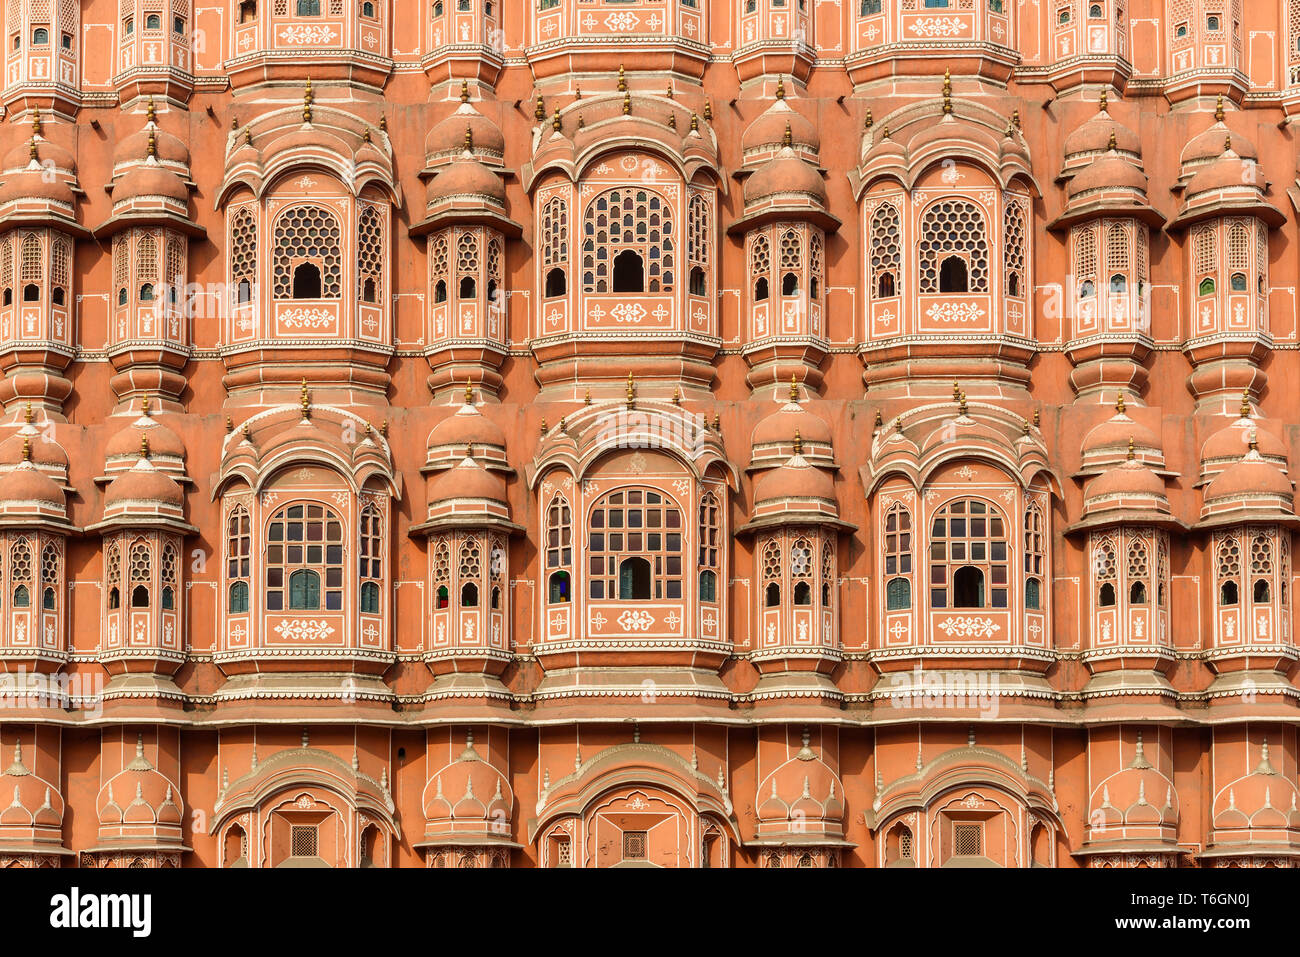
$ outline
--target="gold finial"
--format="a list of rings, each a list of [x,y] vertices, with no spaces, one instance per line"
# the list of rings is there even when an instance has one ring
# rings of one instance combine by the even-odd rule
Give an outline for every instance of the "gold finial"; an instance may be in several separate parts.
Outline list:
[[[301,380],[300,395],[300,403],[304,421],[310,418],[310,412],[311,402],[310,395],[305,377]]]
[[[464,405],[473,405],[474,400],[473,395],[473,386],[467,378],[464,394]]]
[[[559,108],[556,108],[553,115],[552,122],[552,129],[558,132],[562,130],[561,114]]]
[[[628,374],[626,389],[626,403],[628,408],[631,409],[635,407],[636,387],[633,379],[633,375],[630,371]]]
[[[953,386],[953,391],[952,393],[954,402],[959,401],[961,393],[959,382],[954,379]]]
[[[466,450],[466,457],[473,460],[473,447],[472,443],[468,443]]]
[[[1257,430],[1252,427],[1249,445],[1250,452],[1258,452],[1258,447]]]
[[[37,139],[34,135],[30,140],[29,149],[29,158],[34,161],[38,160],[38,150]]]
[[[1224,153],[1231,151],[1232,145],[1231,134],[1225,136],[1224,147]]]
[[[677,122],[675,112],[670,112],[668,118],[668,124],[670,129],[677,129]]]
[[[34,419],[34,415],[31,402],[26,403],[24,417],[26,423],[30,425]]]
[[[585,128],[585,120],[583,114],[579,113],[577,120],[577,125],[579,129]]]
[[[239,125],[238,121],[237,116],[232,115],[231,120],[231,130],[233,131],[238,129]]]
[[[672,100],[674,92],[670,81],[667,86],[666,93],[666,97]]]
[[[584,404],[588,406],[592,405],[592,400],[590,391],[588,388],[585,392],[584,400]]]
[[[674,405],[680,405],[681,401],[681,391],[679,386],[675,387],[673,396],[672,401]]]
[[[304,89],[303,102],[303,116],[304,122],[310,124],[312,120],[312,104],[314,100],[314,95],[310,78],[308,78]]]
[[[540,430],[542,437],[546,436],[549,430],[548,424],[545,416],[543,416],[541,420],[540,426]]]
[[[38,138],[43,135],[43,129],[40,110],[37,106],[33,108],[32,129],[32,134]]]
[[[1013,127],[1018,131],[1021,127],[1021,117],[1019,109],[1014,109],[1011,116]]]
[[[30,438],[25,436],[23,442],[23,447],[22,451],[23,461],[27,462],[30,461]]]
[[[875,420],[874,424],[876,429],[882,428],[883,424],[883,420],[881,412],[878,408],[875,413]]]
[[[1124,415],[1126,410],[1126,405],[1123,392],[1119,391],[1117,395],[1115,407],[1117,414]]]
[[[867,108],[864,124],[864,129],[871,129],[874,124],[873,114],[871,109]]]
[[[147,156],[156,160],[157,154],[156,136],[154,132],[150,131],[148,139],[147,152]]]
[[[233,423],[231,418],[228,414],[225,418],[225,426],[227,434],[233,432]]]
[[[245,144],[252,145],[253,141],[253,137],[251,131],[251,127],[245,130],[244,136]]]
[[[156,120],[156,113],[153,95],[150,95],[147,100],[146,109],[146,115],[148,123],[154,123]]]
[[[1134,439],[1131,435],[1128,440],[1127,455],[1127,460],[1132,462],[1135,458],[1135,446]]]
[[[539,121],[544,120],[546,115],[545,107],[543,98],[540,94],[537,98],[535,109],[535,119]]]
[[[693,131],[698,131],[699,127],[699,119],[696,113],[692,113],[691,119],[690,130]]]
[[[470,99],[468,84],[467,78],[462,80],[460,95],[460,101],[463,103],[468,103]]]
[[[714,431],[720,433],[720,414],[716,412],[715,413],[712,426]]]
[[[622,111],[624,115],[629,115],[631,112],[631,106],[630,93],[626,92],[625,91],[623,99]]]
[[[1028,419],[1022,420],[1022,434],[1027,437],[1030,433],[1030,423]]]
[[[1039,427],[1040,421],[1040,410],[1034,409],[1032,417],[1032,421],[1035,428]]]
[[[371,131],[368,126],[363,129],[363,142],[368,144],[372,142],[371,135]]]
[[[141,434],[141,448],[140,453],[142,458],[147,460],[150,455],[150,449],[147,435]]]
[[[960,414],[964,417],[967,413],[967,397],[963,390],[960,395],[959,406]]]
[[[706,99],[704,103],[703,112],[703,116],[706,121],[712,121],[713,117],[713,113],[710,100]]]
[[[782,143],[783,147],[792,147],[792,133],[790,125],[787,123],[784,131]]]
[[[789,392],[789,399],[791,403],[798,403],[798,387],[795,374],[792,373],[791,376]]]
[[[387,134],[388,127],[386,115],[381,113],[378,119],[378,124],[379,130],[385,134]]]
[[[785,97],[785,90],[783,80],[783,75],[778,75],[778,80],[775,95],[778,100],[783,100]]]
[[[1224,98],[1222,94],[1218,94],[1215,113],[1216,122],[1222,123],[1225,117],[1224,104]]]
[[[575,100],[582,100],[582,93],[580,85],[575,85]]]
[[[889,140],[891,137],[890,129],[887,125],[882,128],[882,140]]]
[[[1109,136],[1108,145],[1108,150],[1113,152],[1117,150],[1117,142],[1114,130],[1112,130]]]
[[[567,425],[566,416],[562,416],[559,425],[559,431],[562,433],[567,433]]]
[[[802,456],[803,452],[803,447],[800,430],[796,429],[795,431],[793,447],[794,455],[798,456]]]
[[[903,432],[903,424],[902,426],[901,416],[897,416],[895,420],[895,430],[900,436]]]
[[[381,436],[386,440],[388,436],[389,428],[389,421],[386,419],[381,422],[380,431]]]
[[[473,148],[473,144],[472,127],[467,123],[463,139],[464,151],[467,152],[472,152]]]
[[[150,414],[150,402],[148,393],[143,393],[141,401],[141,415],[148,418]]]
[[[620,64],[618,72],[618,86],[617,88],[619,92],[625,92],[627,89],[627,84],[625,70],[624,66]]]
[[[1100,92],[1099,101],[1099,110],[1102,112],[1106,112],[1108,108],[1108,91],[1104,89]]]
[[[1247,419],[1251,417],[1250,395],[1249,391],[1243,391],[1240,409],[1242,419]]]
[[[945,115],[950,115],[952,111],[951,92],[952,88],[950,74],[950,69],[946,68],[943,83],[943,105],[942,110]]]
[[[246,420],[242,426],[242,433],[246,441],[251,441],[251,429],[249,424]]]

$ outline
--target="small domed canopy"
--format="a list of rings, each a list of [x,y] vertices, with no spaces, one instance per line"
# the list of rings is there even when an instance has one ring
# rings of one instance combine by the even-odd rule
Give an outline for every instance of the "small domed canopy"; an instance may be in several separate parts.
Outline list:
[[[416,845],[423,847],[466,843],[471,835],[475,844],[517,846],[506,834],[502,834],[497,822],[508,818],[514,808],[514,796],[508,777],[489,759],[476,750],[473,733],[469,732],[464,749],[457,758],[432,773],[425,788],[422,801],[426,820],[426,834]]]
[[[1134,757],[1128,766],[1103,779],[1094,790],[1090,800],[1089,821],[1091,825],[1089,844],[1095,844],[1098,838],[1105,840],[1116,834],[1121,836],[1120,844],[1126,843],[1151,850],[1160,850],[1162,844],[1177,851],[1176,837],[1179,809],[1177,792],[1169,778],[1148,761],[1143,751],[1140,731]]]
[[[1049,225],[1054,229],[1064,229],[1079,222],[1105,216],[1119,216],[1136,218],[1158,229],[1163,223],[1165,218],[1149,204],[1147,196],[1148,179],[1132,159],[1112,148],[1081,168],[1067,183],[1067,203],[1063,214]]]
[[[1227,782],[1214,797],[1212,808],[1212,835],[1205,856],[1237,855],[1247,852],[1253,855],[1274,855],[1280,852],[1294,857],[1300,849],[1300,788],[1274,765],[1270,753],[1268,739],[1263,739],[1258,752],[1258,763],[1251,772]]]
[[[1141,150],[1139,137],[1129,128],[1113,118],[1109,111],[1107,94],[1103,91],[1096,113],[1070,133],[1064,141],[1064,153],[1065,161],[1061,176],[1066,176],[1089,164],[1102,154],[1115,150],[1140,169],[1141,161]]]
[[[15,146],[6,154],[0,179],[0,216],[8,223],[36,226],[46,225],[80,237],[89,233],[75,221],[77,200],[83,195],[76,177],[76,166],[70,151],[46,139],[41,132],[42,127],[38,118],[33,124],[31,137]]]
[[[523,530],[509,521],[509,510],[504,476],[485,468],[474,459],[471,446],[456,467],[444,471],[430,479],[428,490],[428,520],[411,531],[428,532],[457,526],[480,527],[498,527],[511,531]]]
[[[522,235],[522,227],[506,215],[506,189],[500,173],[488,167],[467,149],[449,163],[437,167],[426,188],[427,216],[411,228],[411,235],[419,236],[448,224],[472,224],[489,225],[510,237]]]
[[[748,126],[742,136],[742,161],[747,166],[754,166],[775,156],[786,145],[788,129],[789,146],[805,160],[815,162],[820,148],[820,138],[815,125],[791,106],[783,94],[783,87],[779,87],[777,99]]]
[[[107,487],[104,494],[103,521],[90,528],[96,531],[114,527],[160,526],[186,533],[196,531],[184,519],[184,492],[174,479],[154,466],[149,457],[147,439],[142,441],[140,453],[134,466],[128,470],[120,472]]]
[[[1285,219],[1284,214],[1265,199],[1264,189],[1267,185],[1262,169],[1254,158],[1243,156],[1234,149],[1234,139],[1225,135],[1218,157],[1211,161],[1197,165],[1186,180],[1183,204],[1178,216],[1168,224],[1171,229],[1183,228],[1206,219],[1233,214],[1255,216],[1271,227],[1281,226]]]
[[[822,418],[798,403],[798,387],[792,381],[790,399],[759,421],[751,436],[751,459],[749,470],[782,466],[794,453],[795,435],[799,436],[802,447],[802,455],[809,463],[822,467],[835,468],[832,429]]]
[[[35,424],[35,417],[30,404],[26,407],[24,424],[13,434],[0,443],[0,470],[18,465],[28,460],[58,484],[66,485],[69,465],[69,456],[54,436],[54,430],[47,425],[44,431]]]
[[[46,527],[69,532],[65,492],[49,475],[39,469],[28,459],[0,475],[0,527]]]
[[[1285,525],[1289,527],[1300,526],[1294,512],[1294,490],[1291,482],[1276,465],[1264,459],[1259,452],[1254,440],[1248,451],[1237,463],[1226,468],[1204,488],[1199,529],[1250,522]]]
[[[759,782],[758,789],[759,800],[755,808],[758,819],[758,844],[778,842],[817,845],[838,844],[843,837],[845,804],[843,782],[825,760],[808,746],[808,736],[805,732],[803,747]]]
[[[139,847],[175,846],[180,850],[182,843],[181,823],[184,817],[183,803],[178,786],[146,759],[142,736],[137,738],[135,757],[127,766],[104,783],[97,796],[96,805],[101,843],[124,848]]]
[[[849,530],[855,527],[839,520],[834,480],[829,472],[813,465],[802,456],[802,440],[796,434],[793,454],[784,464],[759,474],[753,484],[754,504],[751,520],[739,529],[738,533],[786,525],[822,525]]]
[[[460,464],[468,446],[473,448],[475,461],[485,468],[511,474],[513,470],[506,458],[506,438],[504,430],[475,406],[472,387],[467,385],[464,400],[453,414],[442,419],[430,432],[427,441],[427,458],[422,471],[428,472],[455,467]]]
[[[28,764],[39,767],[39,755],[29,750],[25,756],[22,738],[15,740],[10,764],[0,775],[0,853],[7,851],[64,854],[61,831],[65,807],[58,785],[35,773]]]
[[[1113,524],[1141,524],[1182,528],[1181,524],[1173,518],[1163,479],[1135,457],[1130,457],[1122,464],[1110,468],[1087,483],[1084,490],[1084,503],[1080,521],[1067,530],[1071,533]]]
[[[1184,183],[1200,168],[1219,159],[1223,152],[1225,139],[1231,136],[1235,153],[1243,159],[1253,161],[1258,160],[1258,153],[1253,143],[1243,135],[1230,130],[1225,121],[1224,101],[1221,95],[1215,113],[1215,122],[1203,132],[1193,137],[1183,148],[1180,155],[1180,178]]]
[[[1251,408],[1248,396],[1243,396],[1241,416],[1212,433],[1203,446],[1200,454],[1201,472],[1201,483],[1208,482],[1228,467],[1237,463],[1254,440],[1258,452],[1264,460],[1274,465],[1284,474],[1288,473],[1288,451],[1284,443],[1272,432],[1260,427],[1259,422],[1252,417]]]
[[[483,115],[470,102],[466,83],[462,88],[461,103],[455,111],[431,127],[425,141],[426,175],[441,163],[457,157],[467,149],[482,162],[494,166],[502,165],[504,158],[504,137],[498,125]]]
[[[150,410],[149,397],[145,396],[141,401],[141,415],[110,438],[105,451],[105,478],[111,478],[133,467],[139,460],[143,441],[147,443],[150,461],[154,468],[181,482],[187,481],[185,469],[186,448],[182,439],[175,431],[160,422]]]
[[[1137,461],[1157,471],[1164,471],[1165,461],[1160,437],[1155,431],[1130,416],[1122,392],[1117,394],[1114,414],[1088,431],[1081,444],[1081,476],[1094,475],[1113,466],[1121,464],[1128,458],[1130,443]]]

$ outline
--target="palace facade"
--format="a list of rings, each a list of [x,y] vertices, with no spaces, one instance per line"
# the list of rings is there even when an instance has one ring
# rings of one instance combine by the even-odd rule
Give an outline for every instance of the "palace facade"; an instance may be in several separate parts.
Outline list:
[[[1292,609],[1298,339],[1300,0],[225,0],[4,0],[0,209],[0,866],[763,867],[1290,866],[1300,858],[1300,692]]]

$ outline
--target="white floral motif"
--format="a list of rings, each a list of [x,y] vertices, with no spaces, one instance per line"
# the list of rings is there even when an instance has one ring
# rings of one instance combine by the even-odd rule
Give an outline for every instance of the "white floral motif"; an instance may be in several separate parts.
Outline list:
[[[634,14],[625,11],[622,11],[608,15],[604,22],[607,28],[618,31],[629,31],[634,29],[640,22],[638,17]]]
[[[276,625],[274,630],[284,638],[288,640],[321,640],[333,634],[335,629],[327,622],[322,620],[300,619],[283,621]]]
[[[332,43],[337,35],[334,29],[324,26],[296,24],[283,28],[280,33],[280,38],[283,42],[295,44],[323,44]]]
[[[927,37],[951,37],[963,33],[966,29],[966,25],[961,19],[954,17],[929,17],[916,20],[911,26],[911,31],[918,36]]]
[[[638,323],[646,316],[646,310],[638,303],[619,303],[610,310],[610,314],[617,322]]]
[[[1000,626],[991,619],[972,618],[947,618],[938,624],[938,628],[949,636],[957,635],[961,637],[989,637],[1000,630]]]
[[[985,313],[984,309],[972,303],[936,303],[927,310],[927,316],[932,319],[948,322],[975,322],[982,318]]]
[[[282,325],[291,330],[316,330],[327,329],[333,325],[335,317],[331,312],[323,309],[305,309],[301,308],[287,310],[279,315],[279,320]]]
[[[626,631],[646,631],[654,622],[654,616],[643,610],[629,610],[623,612],[617,620],[621,627]]]

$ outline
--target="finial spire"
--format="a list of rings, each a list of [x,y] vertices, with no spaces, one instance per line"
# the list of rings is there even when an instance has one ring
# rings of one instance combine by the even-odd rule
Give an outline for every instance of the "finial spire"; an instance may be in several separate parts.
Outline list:
[[[157,151],[156,136],[154,131],[150,131],[148,138],[147,153],[148,158],[156,160],[157,156]]]
[[[1232,142],[1231,135],[1229,134],[1225,136],[1224,147],[1224,152],[1226,153],[1232,150]]]
[[[1099,110],[1105,113],[1108,109],[1108,91],[1104,89],[1100,92],[1099,101]]]
[[[1257,430],[1252,428],[1249,443],[1249,448],[1251,452],[1258,452],[1258,441]]]
[[[1135,444],[1133,436],[1130,436],[1128,440],[1127,453],[1126,457],[1128,461],[1135,461]]]
[[[796,428],[793,443],[793,451],[795,456],[802,456],[803,452],[803,445],[800,430]]]
[[[25,436],[23,440],[23,445],[22,454],[24,462],[30,462],[30,437]]]
[[[785,90],[783,80],[783,75],[778,75],[778,79],[775,93],[777,100],[784,100],[785,96]]]
[[[1114,130],[1112,130],[1109,136],[1107,149],[1112,152],[1117,151],[1117,139]]]
[[[627,408],[631,409],[635,408],[636,387],[633,379],[633,375],[630,371],[627,378],[626,393],[626,400]]]
[[[697,114],[692,113],[690,127],[691,131],[698,131],[699,127],[699,119]]]
[[[308,78],[304,89],[303,100],[303,115],[304,123],[310,124],[312,121],[312,104],[314,100],[314,95],[310,78]]]
[[[536,120],[540,121],[545,119],[546,114],[544,100],[540,93],[537,98],[534,115]]]
[[[1225,117],[1224,104],[1224,98],[1222,94],[1218,94],[1215,113],[1216,122],[1222,123]]]
[[[562,129],[562,123],[560,109],[557,107],[554,112],[552,122],[552,129],[559,133]]]
[[[631,106],[630,93],[625,91],[624,94],[622,108],[623,115],[630,115],[631,111]]]
[[[790,390],[789,394],[791,403],[798,403],[798,388],[795,374],[791,373]]]
[[[703,116],[706,121],[712,121],[713,117],[713,113],[711,104],[711,100],[706,98],[703,107]]]
[[[150,417],[150,404],[149,395],[147,392],[142,395],[141,404],[141,415],[145,417]]]
[[[310,419],[311,400],[305,377],[301,380],[300,393],[300,403],[303,419],[305,421]]]
[[[874,425],[877,430],[883,426],[883,418],[880,409],[876,409],[875,416]]]
[[[474,402],[474,394],[472,385],[467,378],[464,395],[464,405],[471,406]]]
[[[966,415],[968,410],[967,403],[967,398],[965,393],[963,390],[960,395],[959,404],[959,409],[962,416]]]
[[[1117,414],[1123,415],[1126,411],[1126,406],[1123,392],[1118,390],[1117,394],[1115,407]]]
[[[31,403],[27,402],[25,407],[24,418],[25,422],[30,425],[34,419],[34,415]]]
[[[150,95],[147,100],[146,109],[146,115],[148,123],[152,123],[156,122],[156,115],[154,99],[152,95]]]
[[[952,111],[951,93],[952,89],[950,73],[950,69],[946,68],[944,76],[942,98],[943,96],[943,105],[942,110],[945,115],[950,115]]]
[[[1251,418],[1250,394],[1248,390],[1243,391],[1240,408],[1241,418],[1246,419]]]
[[[870,130],[874,124],[872,109],[867,108],[864,124],[864,128]]]
[[[33,136],[40,137],[43,135],[43,129],[40,110],[38,106],[33,108],[32,131]]]
[[[150,450],[148,438],[147,436],[142,434],[141,437],[141,451],[140,449],[141,458],[147,460],[150,456]]]
[[[618,92],[627,92],[627,83],[624,65],[620,64],[618,72]]]
[[[463,103],[469,103],[470,97],[467,78],[462,80],[460,95],[460,101]]]

